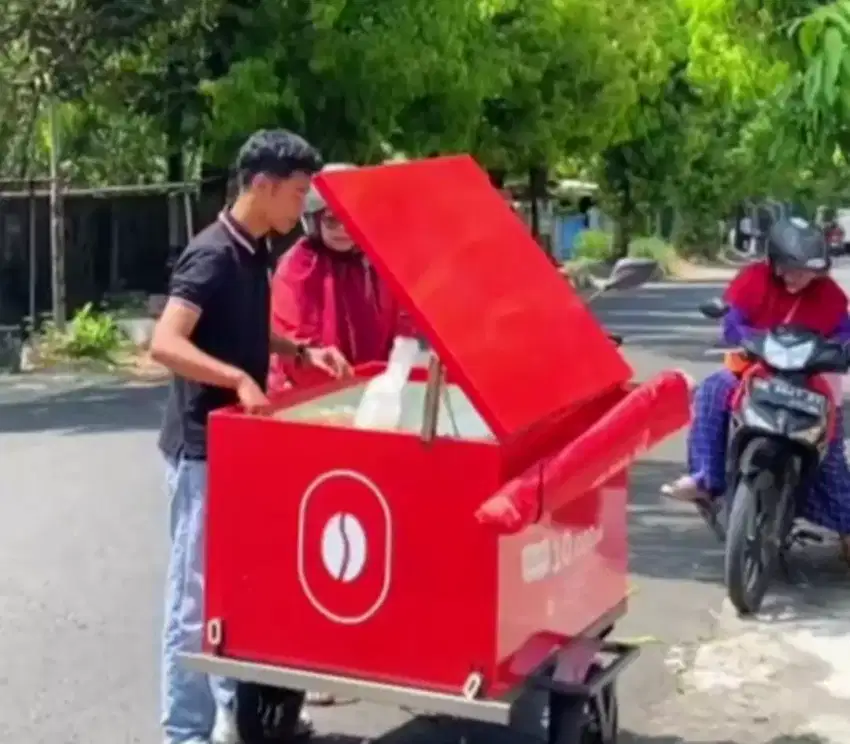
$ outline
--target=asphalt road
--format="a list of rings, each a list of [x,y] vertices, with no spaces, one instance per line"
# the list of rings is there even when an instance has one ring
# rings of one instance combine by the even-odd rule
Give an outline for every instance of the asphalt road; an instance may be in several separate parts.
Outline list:
[[[0,743],[9,744],[156,744],[160,739],[157,723],[157,659],[166,539],[166,513],[161,467],[154,444],[163,396],[158,388],[120,388],[106,384],[52,395],[50,383],[43,388],[0,386]],[[681,436],[652,452],[635,470],[630,509],[634,595],[629,615],[618,629],[619,636],[644,638],[644,655],[621,681],[623,744],[731,744],[845,742],[850,732],[842,670],[829,668],[828,659],[840,653],[850,666],[850,649],[835,644],[846,643],[844,577],[825,553],[813,589],[781,591],[766,618],[743,625],[723,609],[720,549],[689,509],[661,501],[659,485],[680,472],[684,445]],[[600,318],[628,338],[628,355],[639,377],[675,365],[700,378],[716,366],[702,354],[714,337],[714,327],[695,312],[697,303],[717,292],[718,285],[653,285],[631,295],[608,298],[599,308]],[[501,737],[494,732],[431,722],[412,723],[402,711],[358,704],[317,711],[323,741],[352,742],[398,727],[385,741],[399,743],[457,741],[462,734],[495,744]],[[814,720],[804,699],[813,695],[820,712]],[[850,288],[850,269],[839,272]],[[787,638],[796,633],[798,642],[788,647]]]

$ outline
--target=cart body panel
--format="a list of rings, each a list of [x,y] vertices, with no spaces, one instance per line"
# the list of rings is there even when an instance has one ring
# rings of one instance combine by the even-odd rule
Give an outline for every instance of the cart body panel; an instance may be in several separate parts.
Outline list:
[[[206,617],[221,622],[221,640],[208,650],[230,658],[437,691],[458,692],[472,673],[482,674],[489,695],[500,695],[516,685],[524,671],[544,661],[545,654],[616,611],[625,597],[625,475],[615,473],[603,488],[576,497],[571,505],[516,536],[500,537],[482,529],[474,518],[475,509],[504,483],[506,448],[477,429],[470,410],[456,420],[478,438],[439,437],[428,445],[415,435],[416,420],[408,433],[357,432],[336,421],[312,423],[301,418],[302,409],[348,395],[356,398],[363,383],[360,378],[346,385],[331,384],[315,390],[315,401],[301,388],[278,398],[278,417],[259,419],[231,409],[215,413],[210,419],[207,536]]]

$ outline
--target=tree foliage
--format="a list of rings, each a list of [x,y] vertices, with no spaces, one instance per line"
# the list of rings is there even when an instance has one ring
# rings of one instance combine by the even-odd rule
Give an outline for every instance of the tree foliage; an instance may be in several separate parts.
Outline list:
[[[850,136],[850,1],[744,0],[38,0],[7,0],[0,22],[0,165],[5,178],[44,173],[49,145],[45,127],[45,101],[57,105],[64,170],[72,180],[88,183],[150,181],[196,174],[202,165],[227,167],[237,144],[256,128],[282,125],[305,133],[332,160],[377,162],[394,153],[421,155],[469,150],[491,170],[516,174],[592,175],[600,180],[606,205],[621,223],[620,245],[626,245],[629,230],[671,232],[685,243],[703,240],[738,200],[751,196],[803,193],[816,202],[839,189]]]

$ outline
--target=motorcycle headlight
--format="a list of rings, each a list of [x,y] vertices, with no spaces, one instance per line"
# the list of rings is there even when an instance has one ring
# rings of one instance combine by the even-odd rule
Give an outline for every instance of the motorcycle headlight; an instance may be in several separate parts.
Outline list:
[[[815,341],[810,341],[789,347],[785,347],[769,336],[764,340],[763,352],[764,360],[774,369],[786,371],[796,371],[804,369],[815,349]]]

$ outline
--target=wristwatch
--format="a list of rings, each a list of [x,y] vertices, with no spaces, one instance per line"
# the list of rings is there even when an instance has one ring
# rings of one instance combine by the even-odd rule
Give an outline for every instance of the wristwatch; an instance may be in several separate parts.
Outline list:
[[[308,356],[309,346],[302,343],[297,345],[294,357],[295,364],[298,366],[302,366],[306,364],[308,360]]]

